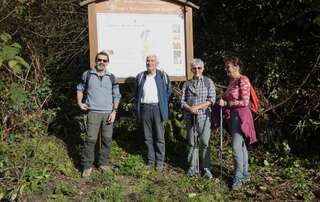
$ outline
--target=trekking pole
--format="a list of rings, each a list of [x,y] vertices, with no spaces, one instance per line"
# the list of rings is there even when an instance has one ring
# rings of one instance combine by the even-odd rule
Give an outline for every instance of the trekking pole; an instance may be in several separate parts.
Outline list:
[[[223,159],[222,161],[223,144],[223,111],[221,106],[220,109],[220,156],[219,154],[220,162],[220,177],[222,182],[222,167],[223,161],[222,163]]]
[[[194,147],[195,147],[194,151],[194,155],[195,163],[194,161],[195,169],[195,173],[199,173],[199,156],[198,139],[198,134],[196,130],[197,124],[197,115],[195,114],[191,115],[193,116],[193,127],[194,137],[195,135],[194,139],[195,143],[194,141]]]

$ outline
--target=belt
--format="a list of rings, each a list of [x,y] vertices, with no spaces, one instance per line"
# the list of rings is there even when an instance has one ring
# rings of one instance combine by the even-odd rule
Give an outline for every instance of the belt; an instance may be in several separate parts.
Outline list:
[[[141,105],[146,106],[158,106],[158,103],[141,103]]]

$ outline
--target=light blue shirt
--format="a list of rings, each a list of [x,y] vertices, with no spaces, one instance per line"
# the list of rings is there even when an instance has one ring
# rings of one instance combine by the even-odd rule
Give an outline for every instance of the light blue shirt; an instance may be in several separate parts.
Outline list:
[[[112,111],[114,103],[119,103],[121,96],[118,83],[112,83],[111,73],[107,71],[103,76],[98,76],[98,75],[95,69],[90,70],[86,71],[82,74],[82,82],[77,85],[77,91],[84,92],[88,73],[90,74],[90,78],[88,83],[87,90],[86,102],[89,111],[101,113],[109,113]],[[115,76],[113,80],[116,80]]]

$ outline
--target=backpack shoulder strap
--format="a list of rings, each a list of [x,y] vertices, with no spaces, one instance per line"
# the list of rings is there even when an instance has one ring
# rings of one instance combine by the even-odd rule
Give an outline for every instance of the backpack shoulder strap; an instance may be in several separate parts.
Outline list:
[[[114,75],[115,74],[110,73],[110,75],[109,76],[112,83],[112,87],[113,86],[117,84],[116,79]]]
[[[191,87],[193,83],[192,82],[192,78],[191,80],[187,80],[185,86],[186,84],[186,86],[188,89],[190,85]]]
[[[84,92],[87,92],[90,78],[91,76],[91,70],[87,70],[86,72],[86,76],[85,85]]]
[[[138,84],[137,82],[138,86],[139,86],[146,71],[143,71],[138,74],[137,78]]]
[[[161,78],[163,79],[165,87],[168,88],[169,82],[168,74],[164,71],[162,69],[161,74]]]
[[[248,80],[250,87],[251,89],[251,83],[248,77],[244,75],[241,75],[238,81],[238,85],[240,90],[241,81],[242,83],[244,79]]]
[[[167,72],[161,71],[161,76],[165,84],[165,86],[168,82],[168,75],[165,73]]]
[[[210,81],[208,77],[207,76],[203,76],[203,80],[206,88],[209,89],[210,87]]]
[[[247,79],[249,81],[250,87],[249,92],[250,90],[250,107],[251,111],[256,112],[258,112],[259,106],[259,99],[254,88],[251,83],[248,77],[244,75],[242,75],[239,80],[239,89],[240,87],[240,83],[243,79]]]

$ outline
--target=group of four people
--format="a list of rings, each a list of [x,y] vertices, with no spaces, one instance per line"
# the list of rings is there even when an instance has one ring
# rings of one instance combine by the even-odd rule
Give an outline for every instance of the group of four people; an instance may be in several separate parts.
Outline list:
[[[205,177],[212,178],[212,174],[210,170],[210,145],[209,143],[211,132],[212,117],[211,106],[215,105],[228,109],[230,115],[229,130],[232,135],[232,145],[235,169],[232,187],[236,189],[240,187],[242,181],[246,180],[249,176],[248,169],[248,157],[246,136],[241,129],[241,124],[244,118],[243,113],[239,113],[238,108],[248,108],[250,96],[250,83],[248,79],[240,74],[240,60],[236,57],[229,57],[224,59],[227,74],[230,78],[230,82],[228,87],[222,98],[216,102],[216,95],[215,86],[212,80],[208,77],[203,75],[204,67],[204,62],[200,59],[193,59],[191,66],[191,70],[193,74],[192,79],[185,82],[182,89],[181,106],[184,111],[185,116],[189,148],[188,159],[189,169],[186,175],[191,176],[197,174],[197,171],[194,159],[196,154],[194,151],[199,138],[200,150],[201,168]],[[114,76],[108,71],[109,55],[104,52],[99,52],[96,56],[95,61],[96,63],[94,68],[83,73],[81,82],[77,87],[77,102],[81,110],[88,111],[87,122],[87,135],[85,139],[82,163],[83,169],[82,177],[87,177],[91,175],[94,158],[94,151],[99,132],[101,129],[101,150],[97,162],[99,170],[106,171],[108,168],[108,162],[112,139],[113,125],[121,96],[118,85]],[[151,168],[155,167],[158,172],[164,170],[165,152],[165,134],[164,123],[169,117],[169,98],[172,93],[172,86],[168,75],[164,72],[157,69],[158,65],[158,60],[156,55],[152,54],[146,57],[146,70],[137,75],[135,81],[135,94],[137,118],[143,129],[145,142],[147,149],[147,167]],[[82,101],[86,92],[86,100]],[[253,124],[252,116],[249,122]]]

